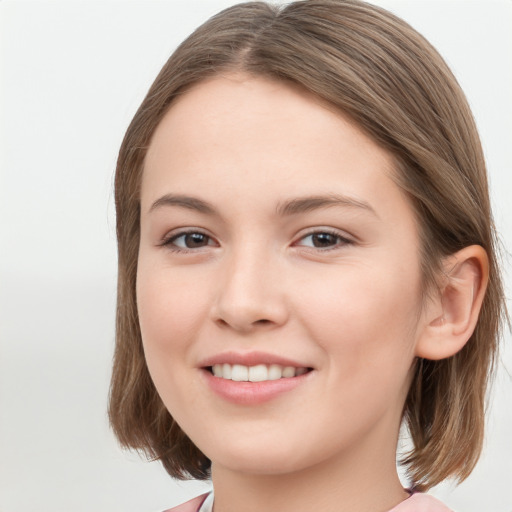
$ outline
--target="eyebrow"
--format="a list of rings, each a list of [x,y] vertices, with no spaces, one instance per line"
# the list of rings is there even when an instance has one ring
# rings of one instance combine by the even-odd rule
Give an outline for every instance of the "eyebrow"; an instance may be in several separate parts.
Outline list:
[[[211,215],[217,215],[216,209],[209,203],[198,198],[182,195],[166,194],[155,201],[150,207],[149,212],[164,206],[176,206],[197,211],[204,214]]]
[[[351,207],[365,210],[373,214],[378,217],[377,213],[369,203],[352,197],[338,194],[330,194],[326,195],[319,195],[311,196],[289,200],[277,205],[276,212],[281,216],[285,216],[308,212],[313,210],[335,206]]]
[[[282,216],[289,216],[334,206],[340,206],[361,209],[369,212],[378,217],[377,213],[369,203],[352,197],[338,194],[327,194],[302,197],[284,201],[278,204],[276,208],[277,215]],[[221,216],[211,203],[195,197],[183,195],[166,194],[155,201],[150,207],[149,212],[165,206],[174,206],[194,210],[203,214],[215,216]]]

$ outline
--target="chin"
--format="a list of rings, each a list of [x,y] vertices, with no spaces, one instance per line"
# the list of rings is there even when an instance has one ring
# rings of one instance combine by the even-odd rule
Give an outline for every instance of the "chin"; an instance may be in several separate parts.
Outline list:
[[[212,467],[213,471],[217,465],[234,472],[241,474],[262,475],[273,476],[289,474],[303,470],[311,464],[307,463],[301,464],[296,461],[286,461],[281,458],[272,456],[261,456],[250,459],[243,456],[235,457],[225,457],[218,461],[218,463],[212,462]]]
[[[212,470],[217,465],[229,470],[244,474],[263,475],[281,475],[288,474],[303,470],[315,463],[315,454],[311,453],[304,453],[296,448],[298,446],[284,445],[281,443],[266,443],[264,446],[260,443],[254,443],[248,446],[246,442],[240,442],[239,446],[231,443],[228,447],[225,443],[221,450],[213,450],[210,455],[205,452],[212,462]]]

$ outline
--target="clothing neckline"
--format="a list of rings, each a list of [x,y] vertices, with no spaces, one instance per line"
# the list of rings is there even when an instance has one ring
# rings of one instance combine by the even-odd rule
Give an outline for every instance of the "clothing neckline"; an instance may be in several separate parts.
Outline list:
[[[208,493],[207,493],[205,498],[197,512],[213,512],[214,494],[213,489]],[[417,493],[414,489],[404,488],[404,491],[410,494],[406,498],[394,507],[387,512],[400,512],[399,508],[404,504]]]

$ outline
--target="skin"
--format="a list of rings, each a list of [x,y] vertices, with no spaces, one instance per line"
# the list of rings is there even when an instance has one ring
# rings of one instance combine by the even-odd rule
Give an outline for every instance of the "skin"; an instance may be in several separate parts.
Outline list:
[[[141,234],[137,282],[139,316],[147,364],[160,396],[176,421],[212,462],[216,512],[278,510],[282,512],[311,510],[365,512],[385,512],[408,497],[396,476],[395,453],[401,415],[415,359],[433,322],[422,302],[418,227],[408,200],[392,179],[394,159],[348,120],[307,93],[288,84],[236,74],[211,79],[193,87],[174,104],[156,130],[147,155],[141,189]],[[301,385],[264,403],[253,405],[231,403],[215,394],[205,382],[202,361],[225,351],[246,353],[254,350],[289,358],[313,369]],[[345,197],[344,202],[280,216],[275,210],[283,202],[307,196],[323,196],[331,194]],[[209,203],[215,212],[200,211],[191,203],[171,204],[160,199],[168,194],[191,197]],[[181,235],[184,230],[203,233],[194,239]]]

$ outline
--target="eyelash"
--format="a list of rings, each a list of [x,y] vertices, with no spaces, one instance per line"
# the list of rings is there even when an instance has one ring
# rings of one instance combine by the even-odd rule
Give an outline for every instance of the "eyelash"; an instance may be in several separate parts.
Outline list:
[[[312,237],[316,235],[329,235],[337,239],[337,243],[334,245],[326,248],[314,247],[309,247],[309,249],[314,250],[318,250],[322,252],[325,252],[338,249],[341,247],[354,244],[354,241],[334,230],[328,229],[320,229],[307,233],[298,240],[303,240],[309,237]]]
[[[181,248],[175,245],[174,246],[174,242],[180,238],[185,237],[188,235],[192,235],[197,234],[206,237],[209,241],[214,239],[202,231],[195,229],[191,229],[189,230],[181,231],[164,238],[159,245],[164,246],[173,252],[182,253],[188,253],[197,252],[197,249],[200,249],[204,247],[195,248]]]
[[[193,253],[210,245],[203,246],[195,248],[183,248],[179,247],[174,244],[178,239],[190,235],[198,234],[206,237],[210,241],[214,239],[207,234],[197,229],[184,230],[164,238],[159,245],[165,247],[169,250],[176,253]],[[334,230],[325,228],[312,231],[302,236],[299,240],[300,241],[316,235],[329,235],[336,238],[337,242],[335,245],[325,248],[306,246],[298,246],[301,247],[307,247],[307,250],[326,252],[338,249],[344,246],[353,245],[354,241]]]

